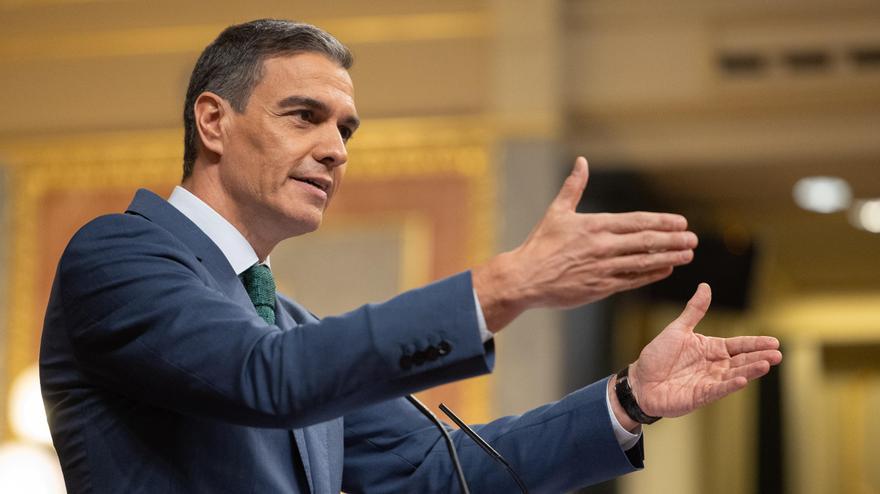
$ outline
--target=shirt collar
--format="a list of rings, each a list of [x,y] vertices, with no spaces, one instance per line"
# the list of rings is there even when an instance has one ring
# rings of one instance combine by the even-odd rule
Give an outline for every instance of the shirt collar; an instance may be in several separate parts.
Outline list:
[[[258,257],[253,248],[239,230],[207,204],[189,191],[182,187],[176,186],[168,200],[171,205],[177,209],[189,219],[199,228],[218,246],[234,270],[236,274],[240,274],[259,261]],[[269,264],[268,257],[265,264]]]

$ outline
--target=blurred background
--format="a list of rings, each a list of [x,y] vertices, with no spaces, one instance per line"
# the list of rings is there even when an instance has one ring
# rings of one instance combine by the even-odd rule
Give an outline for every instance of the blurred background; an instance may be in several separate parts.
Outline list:
[[[642,0],[250,1],[0,0],[0,341],[0,493],[64,492],[40,403],[35,370],[43,314],[58,257],[75,229],[96,215],[123,210],[138,186],[166,195],[179,180],[182,151],[181,106],[189,73],[200,50],[227,25],[264,16],[310,21],[330,31],[353,49],[356,101],[365,123],[351,144],[349,175],[319,234],[287,241],[272,254],[280,287],[320,315],[338,313],[464,269],[522,241],[545,210],[578,153],[590,159],[591,176],[582,211],[666,210],[685,214],[702,241],[695,261],[663,283],[573,311],[534,311],[523,316],[499,337],[496,373],[422,394],[431,406],[445,400],[469,423],[522,412],[616,371],[677,314],[700,280],[712,283],[715,299],[701,330],[710,335],[769,334],[782,340],[785,362],[760,383],[692,415],[646,427],[646,470],[584,491],[595,493],[880,493],[880,318],[880,4],[867,0],[686,0],[663,2]]]

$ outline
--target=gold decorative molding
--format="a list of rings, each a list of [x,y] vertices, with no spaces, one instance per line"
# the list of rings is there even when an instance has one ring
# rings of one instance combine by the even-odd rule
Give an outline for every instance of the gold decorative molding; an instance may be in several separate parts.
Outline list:
[[[431,281],[429,265],[431,244],[431,230],[428,219],[423,214],[415,213],[410,213],[405,215],[401,222],[400,263],[398,286],[401,291],[414,289]]]
[[[204,24],[200,25],[164,26],[90,32],[76,32],[27,34],[0,37],[0,64],[33,60],[79,59],[179,53],[198,53],[228,25],[222,24]],[[349,45],[451,39],[460,39],[488,37],[491,28],[488,13],[476,11],[422,14],[362,16],[345,18],[314,19],[308,21],[333,34],[345,43]]]
[[[91,191],[163,186],[177,183],[180,179],[182,155],[182,130],[86,134],[48,138],[32,137],[0,141],[0,155],[9,172],[7,178],[11,199],[8,210],[11,223],[10,265],[17,266],[10,274],[6,383],[35,360],[34,341],[43,324],[36,316],[40,303],[35,273],[39,273],[40,219],[39,214],[41,202],[51,191]],[[491,132],[485,119],[477,117],[462,118],[406,119],[368,122],[368,131],[362,133],[352,142],[347,180],[366,181],[403,177],[457,176],[464,178],[469,189],[470,228],[466,248],[468,264],[478,263],[491,255],[495,240],[495,172],[490,158]],[[462,382],[472,407],[469,416],[487,418],[489,387],[485,379]],[[420,225],[414,216],[410,231],[410,247],[420,245]],[[425,275],[416,269],[400,280],[408,285]],[[409,255],[401,261],[408,271],[419,256]]]

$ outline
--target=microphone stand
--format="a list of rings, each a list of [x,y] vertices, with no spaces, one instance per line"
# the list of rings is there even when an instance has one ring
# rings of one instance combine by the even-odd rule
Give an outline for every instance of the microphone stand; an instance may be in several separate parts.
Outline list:
[[[470,494],[470,492],[453,442],[442,422],[424,405],[412,395],[407,395],[405,398],[434,424],[441,432],[446,444],[450,457],[452,463],[455,469],[461,489],[463,494]]]
[[[509,463],[490,445],[444,404],[442,403],[438,406],[443,412],[459,426],[461,430],[486,452],[487,454],[504,467],[514,480],[523,494],[528,494],[528,490],[523,481]]]

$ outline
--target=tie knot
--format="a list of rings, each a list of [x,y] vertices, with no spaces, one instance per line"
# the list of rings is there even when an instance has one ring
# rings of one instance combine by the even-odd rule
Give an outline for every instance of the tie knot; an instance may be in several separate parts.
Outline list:
[[[275,324],[275,284],[271,271],[268,266],[261,264],[255,264],[241,274],[241,279],[248,294],[258,313],[268,324]]]

